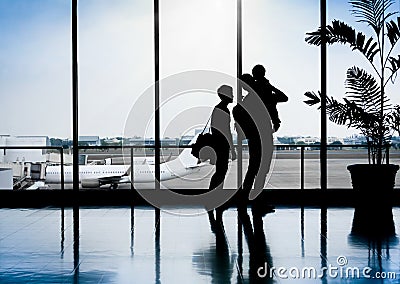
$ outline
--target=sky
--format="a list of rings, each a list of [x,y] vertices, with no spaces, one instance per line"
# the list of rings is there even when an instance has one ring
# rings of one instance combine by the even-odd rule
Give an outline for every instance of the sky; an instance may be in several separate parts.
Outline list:
[[[145,0],[79,0],[78,24],[79,58],[79,135],[97,135],[101,137],[111,137],[129,135],[154,136],[153,90],[154,76],[153,1]],[[44,135],[52,137],[72,138],[71,39],[71,0],[0,0],[0,84],[1,116],[0,134],[21,135]],[[160,8],[161,137],[176,137],[186,134],[206,123],[213,107],[218,101],[215,91],[219,84],[229,83],[235,87],[236,65],[236,0],[161,0]],[[282,124],[277,136],[320,136],[320,114],[318,110],[309,107],[303,103],[305,91],[318,91],[320,87],[320,48],[305,43],[305,33],[317,29],[319,25],[319,0],[245,0],[243,4],[243,72],[250,73],[254,64],[263,64],[267,70],[267,77],[271,83],[286,93],[290,100],[278,106]],[[333,46],[328,48],[328,94],[338,98],[343,97],[346,70],[354,64],[369,69],[362,57],[345,46]],[[369,31],[364,25],[357,23],[349,11],[350,7],[346,0],[329,0],[328,5],[328,20],[340,19],[363,31]],[[206,70],[210,74],[216,74],[217,79],[205,87],[208,90],[181,90],[181,79],[185,78],[201,89],[205,77],[198,77],[195,70]],[[327,135],[343,137],[358,132],[329,122]],[[399,80],[388,89],[394,103],[400,103],[399,85]],[[180,94],[170,93],[167,88],[172,83]],[[399,10],[400,6],[397,0],[394,10]]]

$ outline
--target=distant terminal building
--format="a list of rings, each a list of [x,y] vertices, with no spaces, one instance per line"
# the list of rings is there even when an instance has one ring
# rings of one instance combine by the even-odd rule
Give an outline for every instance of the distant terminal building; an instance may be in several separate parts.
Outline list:
[[[344,142],[343,138],[335,137],[328,137],[327,139],[327,143],[330,144],[337,142],[339,142],[343,144]]]
[[[309,136],[305,137],[297,137],[293,140],[297,144],[305,144],[310,145],[315,144],[319,144],[321,141],[319,137],[314,137]],[[335,142],[339,142],[344,143],[344,142],[343,138],[335,137],[327,137],[327,144],[331,144]]]
[[[45,154],[47,153],[47,149],[3,149],[0,154],[0,163],[19,162],[45,162],[46,158]],[[50,140],[48,136],[18,136],[0,135],[0,146],[5,147],[17,146],[22,147],[37,146],[41,147],[45,147],[50,146]]]
[[[128,141],[128,144],[126,145],[135,146],[153,146],[155,145],[155,141],[154,138],[130,138],[126,141]]]
[[[361,135],[352,135],[352,136],[344,138],[344,140],[343,138],[344,144],[359,145],[363,145],[367,143],[366,137]]]
[[[134,138],[128,138],[127,141],[127,145],[134,146],[141,146],[145,144],[145,139],[136,137]]]
[[[46,136],[20,136],[0,135],[0,146],[5,148],[0,150],[0,168],[2,169],[0,182],[3,189],[12,189],[9,184],[24,177],[27,176],[32,176],[37,173],[41,177],[44,172],[44,166],[42,171],[41,165],[46,162],[47,150],[45,149],[40,149],[40,147],[46,147],[50,146],[50,139]],[[26,147],[39,147],[39,149],[23,149]],[[7,149],[7,147],[21,147],[21,149]],[[35,170],[35,166],[39,166],[38,170]]]
[[[81,145],[90,146],[101,146],[101,141],[99,136],[79,136],[79,142]]]
[[[121,144],[122,142],[122,138],[118,138],[114,137],[116,138],[105,138],[104,137],[103,142],[108,145],[114,144],[113,145]]]
[[[294,140],[296,144],[304,144],[309,145],[316,144],[320,143],[320,138],[318,137],[312,137],[308,136],[310,137],[299,137],[295,139]]]

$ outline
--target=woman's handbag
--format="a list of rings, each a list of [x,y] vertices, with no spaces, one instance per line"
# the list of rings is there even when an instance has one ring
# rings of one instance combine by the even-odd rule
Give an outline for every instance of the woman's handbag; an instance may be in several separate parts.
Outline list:
[[[196,142],[192,145],[192,149],[191,151],[192,155],[198,159],[198,163],[203,162],[210,160],[210,164],[215,165],[216,159],[216,154],[214,149],[215,147],[214,139],[213,134],[209,132],[205,133],[205,129],[206,129],[211,117],[210,118],[207,122],[203,130],[199,135],[196,140]]]

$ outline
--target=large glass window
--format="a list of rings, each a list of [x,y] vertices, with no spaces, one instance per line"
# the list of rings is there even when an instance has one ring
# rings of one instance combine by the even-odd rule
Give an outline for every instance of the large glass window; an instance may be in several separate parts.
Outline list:
[[[47,147],[57,140],[59,147],[71,134],[71,28],[71,1],[27,0],[5,0],[0,2],[0,96],[1,104],[0,121],[0,147],[18,146],[22,149],[1,150],[0,157],[0,166],[2,174],[0,189],[23,189],[32,185],[34,181],[26,180],[26,176],[30,176],[33,180],[44,179],[44,162],[49,161],[60,161],[59,150],[49,151],[38,149],[26,149],[26,146]],[[30,163],[42,163],[41,169],[35,171]]]
[[[79,83],[79,132],[81,145],[94,145],[90,141],[85,144],[85,140],[89,140],[94,136],[100,140],[95,145],[109,146],[115,146],[115,148],[88,149],[79,152],[88,156],[89,160],[100,163],[121,165],[125,163],[130,165],[130,159],[124,160],[121,157],[121,146],[133,145],[138,146],[149,145],[149,141],[154,141],[154,124],[149,123],[154,111],[154,91],[152,87],[154,80],[154,46],[153,5],[152,1],[126,1],[122,0],[112,1],[107,0],[93,1],[78,1]],[[109,168],[103,170],[110,176],[126,174],[127,168]],[[144,157],[147,153],[142,149],[135,149],[134,155]],[[127,148],[127,158],[131,150]]]
[[[220,101],[217,95],[217,90],[221,85],[226,84],[235,88],[236,82],[236,2],[224,0],[191,1],[183,0],[160,1],[160,125],[161,129],[160,133],[161,139],[169,139],[173,138],[179,140],[188,136],[192,137],[203,129],[207,123],[214,107]],[[195,177],[187,177],[165,183],[169,186],[181,188],[208,188],[213,166],[201,167],[201,173]],[[226,188],[237,188],[235,171],[236,163],[232,163],[225,184]],[[170,153],[169,149],[163,148],[162,155],[167,157]],[[232,109],[234,104],[230,104],[227,108]],[[230,126],[233,132],[233,120]],[[236,89],[234,93],[236,97]]]
[[[14,136],[25,135],[35,135],[65,138],[69,137],[71,133],[71,58],[70,54],[71,40],[70,34],[71,16],[71,6],[70,1],[59,1],[39,0],[35,1],[13,0],[0,1],[0,95],[2,103],[0,133]]]

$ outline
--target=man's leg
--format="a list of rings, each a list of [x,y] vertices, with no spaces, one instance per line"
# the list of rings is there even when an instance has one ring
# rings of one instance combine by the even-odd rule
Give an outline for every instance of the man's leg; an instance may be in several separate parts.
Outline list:
[[[254,189],[258,190],[264,188],[265,184],[266,177],[270,169],[273,153],[273,141],[271,136],[269,140],[268,137],[263,137],[262,141],[262,145],[260,142],[260,149],[259,147],[260,153],[259,152],[260,160],[260,164],[254,183]]]
[[[267,174],[269,172],[272,159],[273,151],[272,138],[263,142],[264,148],[263,146],[262,153],[261,162],[259,171],[255,179],[254,186],[255,190],[260,190],[264,189]],[[253,202],[252,211],[254,216],[264,216],[265,214],[275,212],[274,207],[268,204],[261,202],[260,198],[256,198]]]
[[[248,140],[249,158],[249,162],[248,167],[243,184],[239,189],[235,197],[236,202],[238,207],[238,209],[242,209],[247,206],[249,194],[252,187],[260,165],[260,156],[259,152],[260,144],[258,139],[254,138]]]
[[[248,140],[249,152],[249,163],[243,185],[243,189],[248,198],[248,194],[253,186],[254,181],[258,173],[260,168],[261,158],[261,144],[259,139],[257,138],[253,138]]]

